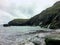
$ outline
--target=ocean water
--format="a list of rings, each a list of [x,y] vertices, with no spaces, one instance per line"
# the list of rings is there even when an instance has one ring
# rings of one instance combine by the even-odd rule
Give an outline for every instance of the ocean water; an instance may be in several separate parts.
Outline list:
[[[14,26],[6,27],[0,26],[0,44],[2,45],[33,45],[35,44],[31,42],[35,41],[34,42],[36,41],[40,43],[40,45],[44,45],[44,41],[42,40],[45,40],[40,37],[44,37],[48,34],[51,34],[49,33],[42,33],[32,34],[28,34],[29,32],[33,32],[37,30],[46,30],[46,31],[50,29],[44,29],[39,27],[41,26]],[[38,35],[40,38],[35,37]],[[31,44],[29,44],[29,43],[30,43]]]

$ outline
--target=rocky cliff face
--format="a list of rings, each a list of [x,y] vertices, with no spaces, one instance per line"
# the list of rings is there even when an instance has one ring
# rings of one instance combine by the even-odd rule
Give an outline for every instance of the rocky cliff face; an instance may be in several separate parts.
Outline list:
[[[47,9],[42,11],[41,13],[31,18],[29,21],[27,21],[27,23],[26,23],[27,25],[35,25],[36,26],[36,25],[40,25],[41,27],[48,27],[49,26],[49,28],[52,28],[52,29],[57,29],[57,28],[60,28],[60,1],[56,2],[52,7],[47,8]],[[50,25],[50,26],[49,25]]]

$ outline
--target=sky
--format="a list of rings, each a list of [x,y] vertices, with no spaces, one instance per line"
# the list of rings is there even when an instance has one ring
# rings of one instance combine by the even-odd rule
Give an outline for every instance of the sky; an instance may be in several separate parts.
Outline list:
[[[0,24],[8,23],[10,21],[17,18],[22,19],[20,18],[28,19],[38,14],[42,11],[51,6],[56,2],[60,0],[0,0]]]

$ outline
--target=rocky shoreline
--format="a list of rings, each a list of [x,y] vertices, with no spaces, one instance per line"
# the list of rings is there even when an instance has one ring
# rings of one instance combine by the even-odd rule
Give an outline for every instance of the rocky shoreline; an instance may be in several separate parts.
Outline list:
[[[46,45],[44,44],[48,45],[46,44],[47,42],[46,41],[48,37],[48,39],[49,40],[49,37],[47,36],[53,36],[51,35],[55,34],[59,36],[58,34],[60,34],[60,29],[58,30],[45,29],[43,31],[43,29],[32,31],[28,33],[24,33],[24,35],[22,32],[22,34],[18,31],[19,32],[14,32],[11,28],[11,30],[1,30],[0,35],[0,44],[3,45]],[[2,27],[6,29],[7,28],[8,29],[8,27]],[[12,33],[10,32],[9,34],[9,31],[13,31]],[[55,38],[54,36],[53,38]],[[48,41],[48,43],[50,42]],[[12,28],[13,28],[13,27],[12,26]],[[57,36],[56,35],[56,37],[57,37]]]
[[[47,38],[49,39],[49,37],[46,36],[51,36],[52,34],[59,34],[56,31],[55,32],[53,31],[53,32],[46,32],[46,33],[36,33],[36,34],[34,34],[34,36],[30,38],[27,39],[28,40],[21,44],[21,45],[50,45],[50,44],[46,44],[49,43],[49,41],[48,42],[46,41],[47,40]],[[57,43],[57,41],[55,43]],[[46,38],[47,37],[47,38]],[[54,40],[55,41],[55,40]],[[30,43],[30,44],[29,44]],[[51,45],[52,45],[52,44]]]
[[[3,45],[44,45],[45,44],[45,40],[44,42],[46,36],[51,34],[52,33],[54,32],[50,31],[52,32],[48,31],[50,32],[46,31],[40,32],[38,34],[38,30],[36,33],[36,31],[31,33],[27,33],[20,35],[20,33],[16,32],[17,33],[12,33],[8,35],[9,34],[6,34],[2,31],[0,34],[0,44]],[[7,36],[7,37],[6,38],[6,36]]]
[[[60,31],[58,34],[58,31],[53,31],[53,32],[41,33],[39,33],[35,34],[35,36],[29,39],[26,39],[28,40],[21,44],[22,45],[59,45],[60,43]],[[36,38],[36,39],[35,40],[35,38]]]

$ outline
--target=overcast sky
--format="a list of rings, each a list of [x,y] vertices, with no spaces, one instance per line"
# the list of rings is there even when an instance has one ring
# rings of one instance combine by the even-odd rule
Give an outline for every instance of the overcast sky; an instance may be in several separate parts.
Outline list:
[[[7,23],[11,20],[15,18],[30,18],[35,15],[39,13],[43,10],[51,6],[57,1],[59,0],[0,0],[0,24]]]

